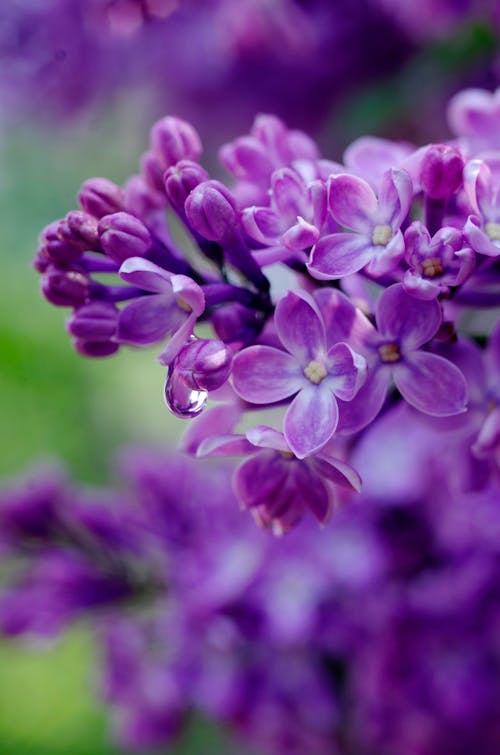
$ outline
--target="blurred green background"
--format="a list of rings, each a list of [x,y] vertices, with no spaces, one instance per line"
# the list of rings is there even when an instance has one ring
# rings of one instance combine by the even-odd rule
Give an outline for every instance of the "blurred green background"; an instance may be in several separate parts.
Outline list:
[[[162,402],[163,369],[155,362],[155,349],[146,353],[130,350],[105,361],[85,360],[75,354],[64,331],[65,311],[47,305],[38,292],[38,277],[30,265],[40,228],[74,207],[79,183],[89,176],[103,175],[119,183],[137,169],[138,156],[147,145],[148,127],[140,100],[118,102],[110,111],[53,134],[39,132],[34,124],[0,133],[0,252],[2,267],[2,295],[0,299],[0,477],[16,475],[32,463],[61,458],[75,477],[93,484],[107,480],[113,452],[126,442],[166,443],[177,438],[183,423],[171,417]],[[99,755],[117,753],[110,743],[110,726],[97,695],[96,652],[89,628],[81,625],[52,646],[28,648],[12,642],[0,642],[0,755]],[[323,143],[333,134],[340,150],[328,157],[339,157],[348,139],[367,133],[412,137],[429,127],[416,117],[416,113],[442,111],[435,125],[437,137],[444,135],[443,95],[461,73],[478,67],[491,58],[496,41],[488,30],[480,27],[462,32],[450,41],[431,46],[395,78],[353,94],[325,131]],[[214,727],[198,722],[180,745],[167,751],[173,753],[221,753],[224,747]]]

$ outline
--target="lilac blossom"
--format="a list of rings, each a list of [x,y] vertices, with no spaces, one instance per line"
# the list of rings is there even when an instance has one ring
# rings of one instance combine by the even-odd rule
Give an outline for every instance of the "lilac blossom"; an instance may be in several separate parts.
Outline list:
[[[404,242],[400,227],[408,213],[412,197],[412,185],[408,172],[398,169],[393,169],[384,173],[378,199],[369,184],[362,179],[345,174],[332,177],[329,182],[329,208],[335,221],[352,232],[334,233],[323,237],[313,248],[308,268],[313,277],[325,280],[341,278],[364,268],[371,274],[380,275],[394,269],[404,253]]]
[[[313,299],[303,291],[295,291],[280,300],[276,309],[275,322],[278,336],[286,351],[267,346],[252,346],[242,351],[235,358],[233,368],[233,384],[237,393],[245,400],[255,403],[268,404],[280,401],[291,396],[295,397],[286,414],[284,422],[285,439],[295,455],[302,458],[319,450],[332,436],[338,423],[338,407],[336,397],[348,402],[354,398],[365,378],[365,360],[345,343],[339,342],[327,349],[325,326],[320,313]]]
[[[405,244],[406,250],[405,257],[410,269],[404,274],[403,283],[406,292],[420,299],[432,299],[438,297],[442,293],[447,293],[450,286],[456,286],[464,282],[470,275],[474,266],[474,255],[471,249],[465,245],[465,240],[462,233],[453,227],[443,227],[431,238],[429,233],[423,224],[416,220],[405,232]]]
[[[500,121],[500,88],[494,92],[490,92],[483,89],[467,89],[456,94],[451,100],[448,106],[448,121],[452,131],[459,137],[461,148],[467,157],[480,156],[480,153],[500,149],[499,125]]]
[[[489,256],[498,256],[500,252],[500,159],[497,155],[490,161],[474,160],[467,164],[465,170],[465,189],[474,213],[467,220],[464,231],[471,246],[478,253]]]

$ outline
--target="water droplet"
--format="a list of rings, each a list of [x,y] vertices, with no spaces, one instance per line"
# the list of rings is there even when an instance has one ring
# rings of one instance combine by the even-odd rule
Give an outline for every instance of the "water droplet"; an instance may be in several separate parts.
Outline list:
[[[180,370],[176,370],[173,366],[170,366],[167,375],[164,392],[166,404],[171,412],[176,416],[183,419],[188,419],[197,416],[204,409],[208,395],[207,391],[195,389],[191,383],[186,380],[186,376]]]

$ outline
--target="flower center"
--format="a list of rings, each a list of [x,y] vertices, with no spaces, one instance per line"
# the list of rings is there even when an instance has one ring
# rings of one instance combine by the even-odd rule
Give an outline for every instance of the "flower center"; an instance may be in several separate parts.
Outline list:
[[[432,278],[443,274],[443,266],[441,260],[438,258],[427,258],[422,263],[422,272],[424,277],[428,278]]]
[[[393,236],[392,229],[389,225],[378,225],[373,229],[372,236],[372,244],[377,245],[383,246],[387,245]]]
[[[288,451],[279,451],[280,454],[284,459],[289,460],[294,458],[294,454],[292,452]]]
[[[485,226],[485,231],[490,240],[495,241],[500,241],[500,223],[496,222],[488,222]]]
[[[379,347],[378,351],[381,361],[387,363],[392,363],[397,362],[401,359],[401,355],[398,344],[393,343],[383,344],[383,345]]]
[[[315,360],[311,360],[308,364],[304,369],[304,374],[313,384],[318,384],[326,377],[328,373],[326,369],[323,364]]]

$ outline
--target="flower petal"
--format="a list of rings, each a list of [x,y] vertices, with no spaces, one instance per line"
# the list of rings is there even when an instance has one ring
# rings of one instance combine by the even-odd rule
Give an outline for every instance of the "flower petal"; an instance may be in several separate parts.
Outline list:
[[[436,300],[427,301],[417,299],[406,292],[401,284],[394,284],[385,290],[378,301],[376,318],[379,332],[382,336],[400,341],[403,350],[411,350],[416,349],[430,340],[440,327],[442,320],[441,308]]]
[[[295,290],[288,293],[278,302],[275,313],[275,324],[278,335],[285,348],[304,366],[310,360],[324,355],[326,351],[326,342],[324,325],[318,308],[313,298],[306,292],[302,290]]]
[[[242,463],[236,470],[233,483],[238,497],[246,508],[267,504],[275,498],[275,493],[282,487],[288,475],[287,461],[282,458],[277,452],[264,450]]]
[[[397,388],[408,403],[423,413],[433,416],[451,416],[465,411],[467,400],[467,386],[465,378],[459,369],[448,360],[434,354],[416,351],[406,356],[406,360],[393,366],[393,378]]]
[[[281,218],[275,211],[269,208],[252,206],[243,210],[241,217],[242,224],[247,234],[253,239],[263,244],[268,245],[277,243],[285,227]]]
[[[159,294],[148,296],[144,296],[129,303],[120,312],[117,329],[117,340],[122,343],[128,343],[139,346],[151,344],[162,340],[186,318],[187,314],[178,308],[171,291],[167,294]]]
[[[409,173],[403,169],[392,168],[383,175],[379,195],[379,208],[377,218],[377,222],[382,223],[387,223],[394,231],[399,228],[409,211],[413,194],[412,182]]]
[[[198,446],[196,452],[196,457],[215,456],[246,455],[255,451],[255,448],[249,442],[244,435],[236,434],[222,435],[204,438]]]
[[[310,465],[317,469],[321,477],[324,477],[335,484],[350,490],[361,491],[361,478],[355,469],[350,465],[345,462],[331,456],[325,452],[322,451],[316,456],[310,459]]]
[[[202,288],[189,277],[182,275],[173,275],[171,279],[172,289],[178,303],[181,307],[189,307],[197,318],[204,310],[205,306],[205,297]]]
[[[145,290],[157,293],[168,293],[171,289],[171,284],[172,274],[150,261],[141,257],[131,257],[123,262],[120,268],[119,273],[120,277],[125,281]]]
[[[367,367],[365,358],[353,351],[347,343],[340,342],[331,347],[328,353],[328,377],[325,382],[335,395],[344,401],[349,401],[353,399],[366,378]]]
[[[340,341],[348,341],[354,350],[361,351],[367,342],[374,335],[374,327],[361,311],[356,307],[347,296],[336,289],[324,287],[316,290],[313,295],[321,313],[325,326],[327,341],[327,348]]]
[[[260,447],[267,448],[286,453],[291,452],[285,440],[283,433],[277,431],[270,427],[261,425],[251,428],[246,432],[246,436],[252,445]]]
[[[335,233],[322,237],[312,249],[310,260],[307,266],[310,274],[314,277],[321,280],[331,280],[340,278],[358,271],[364,267],[373,257],[373,248],[368,237],[352,233]]]
[[[320,386],[310,385],[301,390],[288,409],[284,421],[284,432],[285,438],[293,453],[301,459],[318,451],[332,436],[336,428],[338,420],[338,409],[336,400],[327,386]]]
[[[271,196],[278,210],[280,215],[288,225],[295,223],[297,216],[307,214],[309,201],[306,185],[300,176],[292,168],[281,168],[273,172],[271,179]]]
[[[289,354],[269,346],[252,346],[242,350],[236,355],[233,362],[233,385],[236,393],[249,402],[260,404],[274,403],[290,396],[298,391],[304,384],[306,380],[296,359]]]
[[[339,421],[337,432],[346,434],[350,434],[358,431],[369,425],[378,414],[384,402],[390,380],[390,370],[386,368],[378,368],[368,372],[367,380],[353,400],[346,402],[339,400]]]
[[[364,233],[370,233],[374,225],[374,220],[378,206],[377,198],[368,183],[362,179],[348,174],[341,174],[336,176],[332,176],[329,181],[329,207],[334,219],[342,226],[348,229]]]

